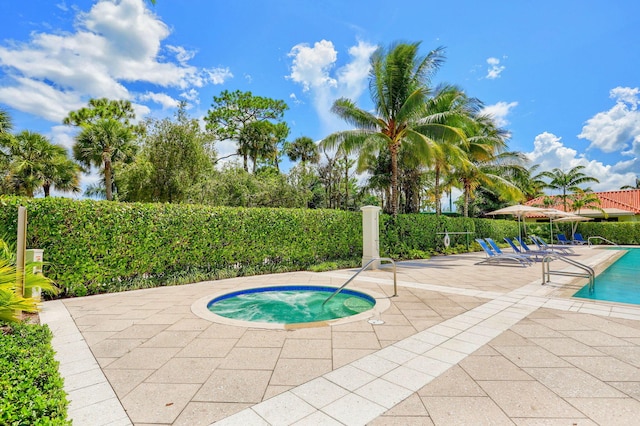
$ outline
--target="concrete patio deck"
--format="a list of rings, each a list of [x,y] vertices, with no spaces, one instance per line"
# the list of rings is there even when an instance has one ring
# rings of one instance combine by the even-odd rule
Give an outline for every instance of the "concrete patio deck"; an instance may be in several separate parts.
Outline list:
[[[301,272],[241,278],[45,302],[40,319],[54,332],[53,344],[71,403],[68,411],[75,425],[292,425],[459,425],[464,424],[483,425],[637,425],[640,412],[640,307],[570,298],[587,280],[555,276],[548,285],[541,286],[541,265],[525,268],[473,264],[483,257],[477,253],[398,263],[398,297],[389,298],[390,307],[375,317],[385,322],[377,326],[366,319],[321,327],[280,330],[219,324],[196,314],[205,299],[217,292],[261,285],[288,284],[341,285],[354,271],[348,270],[319,273]],[[363,273],[349,287],[388,296],[392,294],[392,276],[387,268]],[[578,246],[576,259],[593,267],[607,262],[616,252]]]

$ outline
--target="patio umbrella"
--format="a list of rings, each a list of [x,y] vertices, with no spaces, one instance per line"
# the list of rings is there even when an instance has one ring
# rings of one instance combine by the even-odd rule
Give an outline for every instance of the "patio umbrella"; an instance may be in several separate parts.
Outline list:
[[[517,204],[487,213],[487,215],[513,215],[517,217],[518,221],[519,236],[522,237],[521,225],[521,218],[525,216],[530,213],[542,213],[548,209],[541,208],[527,205]]]
[[[575,214],[571,214],[570,216],[566,216],[558,218],[552,221],[555,223],[560,222],[571,222],[572,224],[572,240],[574,237],[575,231],[577,227],[577,222],[588,221],[593,220],[593,218],[582,216]]]
[[[550,209],[546,209],[541,213],[550,218],[549,219],[550,234],[550,240],[553,244],[553,223],[554,219],[564,218],[567,217],[576,216],[575,214],[556,209]]]

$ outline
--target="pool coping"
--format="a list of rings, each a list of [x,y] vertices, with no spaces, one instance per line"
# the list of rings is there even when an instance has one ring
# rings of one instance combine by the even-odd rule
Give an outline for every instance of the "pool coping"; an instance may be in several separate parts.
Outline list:
[[[216,298],[231,293],[256,288],[263,288],[274,287],[273,282],[272,284],[254,285],[246,285],[240,286],[232,291],[227,289],[219,291],[197,299],[191,306],[191,311],[194,315],[211,322],[227,325],[235,326],[277,330],[287,330],[305,328],[332,326],[336,326],[378,317],[391,307],[390,296],[368,289],[359,288],[355,285],[349,288],[368,295],[374,298],[376,302],[375,306],[371,309],[364,312],[346,317],[329,320],[313,322],[288,324],[247,321],[228,318],[216,314],[210,311],[207,306],[210,301]],[[305,285],[305,287],[329,287],[325,285]],[[283,284],[277,287],[298,287],[300,286]]]

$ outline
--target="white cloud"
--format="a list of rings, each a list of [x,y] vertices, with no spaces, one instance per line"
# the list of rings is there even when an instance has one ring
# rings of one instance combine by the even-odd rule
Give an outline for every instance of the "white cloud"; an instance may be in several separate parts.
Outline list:
[[[317,42],[311,47],[306,43],[302,43],[297,45],[292,48],[288,56],[293,57],[293,62],[289,78],[293,81],[302,84],[304,91],[308,91],[312,88],[325,87],[333,87],[337,86],[337,81],[329,76],[329,71],[334,65],[337,59],[337,53],[331,41],[322,40]]]
[[[610,91],[610,97],[616,100],[616,104],[608,111],[598,113],[587,121],[578,137],[590,141],[589,149],[596,148],[607,153],[620,152],[624,155],[638,157],[640,153],[640,113],[637,109],[640,91],[638,88],[616,87]]]
[[[349,98],[355,101],[361,96],[365,89],[370,68],[369,57],[378,47],[361,41],[347,51],[352,59],[345,65],[332,72],[338,61],[338,54],[331,41],[323,40],[315,43],[312,47],[305,43],[294,46],[288,56],[293,58],[290,75],[286,78],[302,85],[303,91],[309,93],[313,101],[314,106],[321,119],[327,133],[333,132],[342,126],[341,120],[330,112],[331,106],[336,99],[343,97]]]
[[[499,127],[503,127],[509,124],[509,122],[506,118],[509,114],[513,108],[515,108],[518,104],[518,102],[511,102],[509,103],[501,101],[493,105],[489,105],[484,107],[480,113],[491,116],[494,120],[496,125]]]
[[[167,109],[176,108],[178,105],[179,101],[170,96],[165,93],[158,93],[148,92],[138,97],[138,100],[143,101],[152,101],[161,105],[163,109]]]
[[[171,34],[168,26],[150,10],[145,0],[98,0],[88,12],[77,12],[74,32],[33,33],[28,43],[8,42],[0,46],[0,66],[7,76],[0,88],[0,101],[14,108],[54,121],[60,121],[71,110],[84,106],[88,97],[106,97],[114,99],[136,99],[135,95],[124,84],[139,82],[154,84],[164,88],[175,87],[186,91],[212,83],[220,84],[233,76],[228,68],[199,69],[187,63],[196,53],[179,46],[168,45],[163,47],[162,42]],[[175,60],[164,61],[163,51],[169,53]]]
[[[52,143],[65,147],[69,152],[71,157],[71,150],[74,144],[75,144],[74,135],[76,133],[76,129],[70,126],[60,125],[52,127],[48,136]]]
[[[619,163],[615,165],[606,165],[600,161],[590,160],[583,155],[579,155],[576,150],[565,146],[562,142],[560,137],[548,132],[537,135],[534,141],[534,151],[525,154],[533,164],[540,164],[539,171],[545,171],[557,168],[566,171],[580,165],[585,167],[583,172],[598,179],[600,183],[594,184],[589,184],[590,188],[596,191],[600,191],[615,190],[626,184],[632,185],[635,181],[635,174],[633,171],[633,165],[631,162]]]
[[[485,78],[490,79],[494,79],[499,78],[501,73],[505,70],[505,66],[500,64],[500,59],[493,57],[489,57],[486,61],[489,66]]]

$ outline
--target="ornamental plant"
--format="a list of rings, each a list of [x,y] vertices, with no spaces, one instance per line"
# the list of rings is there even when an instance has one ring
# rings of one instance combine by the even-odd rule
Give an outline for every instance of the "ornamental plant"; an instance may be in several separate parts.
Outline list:
[[[16,316],[16,311],[34,312],[38,312],[38,301],[31,297],[25,297],[16,293],[16,282],[18,277],[13,252],[5,241],[0,239],[0,321],[15,322],[21,320]],[[52,293],[58,293],[53,281],[41,274],[34,273],[35,268],[41,269],[42,262],[28,262],[25,267],[24,282],[24,290],[32,290],[36,287]]]

